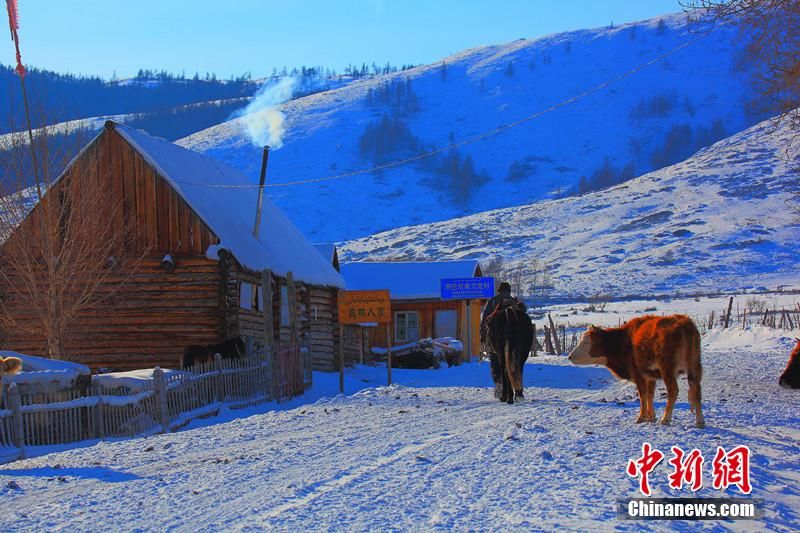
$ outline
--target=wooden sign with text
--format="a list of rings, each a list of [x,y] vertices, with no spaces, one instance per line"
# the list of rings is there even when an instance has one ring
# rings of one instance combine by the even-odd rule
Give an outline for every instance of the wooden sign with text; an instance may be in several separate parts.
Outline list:
[[[338,303],[339,323],[344,324],[374,323],[385,324],[391,323],[390,295],[388,290],[370,290],[368,291],[339,291]]]

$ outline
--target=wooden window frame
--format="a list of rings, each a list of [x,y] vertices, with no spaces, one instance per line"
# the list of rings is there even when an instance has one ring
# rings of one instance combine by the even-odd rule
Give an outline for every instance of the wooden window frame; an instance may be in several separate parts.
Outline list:
[[[260,299],[260,286],[246,281],[239,281],[239,308],[256,312],[261,312]],[[249,286],[249,307],[245,305],[246,301],[245,294],[242,292],[245,286]]]
[[[419,340],[420,336],[420,315],[419,311],[394,311],[394,326],[393,331],[394,343],[399,344],[403,344]],[[409,333],[409,322],[408,318],[413,315],[416,316],[416,326],[412,329],[416,329],[416,337],[412,339]],[[399,335],[400,331],[404,332],[403,338]],[[402,315],[403,325],[399,323]]]

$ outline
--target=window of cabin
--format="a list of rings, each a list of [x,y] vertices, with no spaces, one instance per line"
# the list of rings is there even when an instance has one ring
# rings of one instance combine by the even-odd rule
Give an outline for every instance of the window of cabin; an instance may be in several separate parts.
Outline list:
[[[414,311],[404,311],[402,312],[395,312],[394,316],[395,322],[394,334],[396,343],[404,343],[419,340],[419,313]]]
[[[240,308],[256,311],[260,310],[259,293],[259,287],[254,284],[242,281],[244,282],[240,282],[240,289],[239,296]]]
[[[280,323],[281,327],[290,327],[289,307],[288,288],[285,284],[281,285],[280,294],[281,309],[280,312]]]

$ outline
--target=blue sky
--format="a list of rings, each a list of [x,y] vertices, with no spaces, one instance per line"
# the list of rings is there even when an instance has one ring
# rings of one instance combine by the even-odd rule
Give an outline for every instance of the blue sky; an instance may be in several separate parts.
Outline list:
[[[391,62],[396,65],[429,63],[469,47],[541,36],[557,32],[639,20],[681,10],[677,0],[264,0],[19,0],[23,60],[27,64],[55,70],[111,77],[114,72],[121,78],[131,76],[141,67],[165,69],[178,73],[212,72],[223,78],[249,71],[255,76],[267,75],[276,66],[324,65],[340,70],[349,63]],[[0,46],[0,63],[13,63],[12,42],[5,38]]]

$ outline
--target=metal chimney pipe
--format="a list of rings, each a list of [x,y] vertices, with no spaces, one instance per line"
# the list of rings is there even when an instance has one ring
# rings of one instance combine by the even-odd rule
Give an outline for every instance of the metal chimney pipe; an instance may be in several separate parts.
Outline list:
[[[254,237],[258,240],[259,234],[262,212],[263,198],[263,192],[265,184],[266,171],[269,155],[270,146],[266,145],[263,149],[262,163],[261,167],[257,203],[256,215],[253,233]]]

